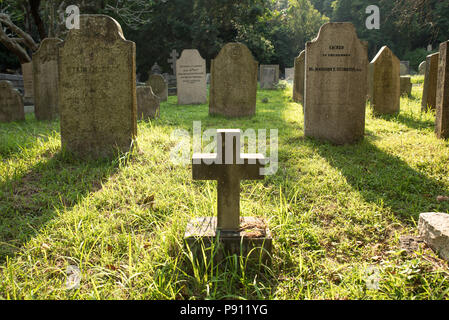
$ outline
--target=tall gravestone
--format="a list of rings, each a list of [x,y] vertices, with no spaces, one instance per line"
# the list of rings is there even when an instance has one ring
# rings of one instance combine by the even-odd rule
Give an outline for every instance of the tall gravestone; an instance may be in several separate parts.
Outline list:
[[[304,103],[305,76],[305,50],[300,53],[298,57],[295,58],[295,62],[294,65],[295,65],[293,89],[293,101],[297,102],[298,103]]]
[[[244,44],[238,43],[227,43],[221,50],[217,57],[211,61],[211,79],[209,109],[209,113],[231,117],[251,116],[255,114],[256,108],[257,84],[258,62],[255,61],[250,51]]]
[[[137,120],[155,119],[159,116],[160,108],[160,103],[159,99],[153,92],[151,86],[138,86],[137,89]]]
[[[371,104],[375,114],[394,114],[399,112],[400,108],[400,61],[388,47],[384,46],[373,59],[370,65],[372,79],[370,83],[370,94]]]
[[[0,83],[0,122],[8,122],[25,120],[24,106],[22,98],[18,90],[15,89],[10,81],[1,80]]]
[[[168,97],[168,86],[166,81],[162,75],[156,74],[151,74],[146,84],[147,86],[151,86],[152,89],[154,93],[160,100],[161,101],[167,101]]]
[[[440,44],[438,71],[437,93],[436,100],[436,133],[438,138],[449,138],[449,47],[449,41]]]
[[[429,109],[434,110],[436,106],[436,91],[437,85],[438,69],[439,53],[435,53],[427,56],[426,61],[426,70],[425,75],[423,92],[422,99],[422,111],[425,111]]]
[[[279,82],[279,65],[260,65],[260,88],[263,89],[274,89]]]
[[[180,59],[178,59],[176,64],[177,70],[176,70],[178,105],[203,104],[207,103],[206,65],[205,61],[196,49],[183,50]]]
[[[136,67],[135,57],[136,51],[134,43],[125,39],[120,24],[110,17],[103,15],[80,15],[80,29],[71,29],[64,43],[60,44],[58,61],[59,77],[59,107],[61,122],[61,138],[63,148],[81,157],[103,158],[115,155],[117,151],[124,152],[129,151],[137,134]]]
[[[341,144],[354,143],[359,140],[363,139],[365,126],[366,95],[367,91],[366,85],[368,61],[367,50],[367,43],[358,39],[353,23],[327,23],[322,26],[316,39],[306,44],[305,81],[305,136],[329,141],[335,144]]]
[[[58,46],[62,41],[61,39],[53,38],[48,38],[43,40],[38,50],[33,55],[33,73],[34,93],[35,115],[38,120],[51,120],[56,118],[58,113]]]

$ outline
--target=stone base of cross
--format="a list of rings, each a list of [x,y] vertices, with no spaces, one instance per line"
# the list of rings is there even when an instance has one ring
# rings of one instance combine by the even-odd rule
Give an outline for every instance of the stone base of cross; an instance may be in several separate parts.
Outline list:
[[[254,217],[240,217],[240,180],[258,180],[265,179],[260,170],[265,166],[266,158],[260,154],[240,154],[240,130],[231,129],[217,130],[217,153],[209,154],[194,154],[192,161],[193,180],[217,180],[217,217],[206,217],[193,219],[187,227],[185,235],[185,242],[197,256],[201,258],[201,243],[206,249],[217,241],[224,250],[220,250],[216,258],[220,259],[229,254],[237,254],[245,256],[251,253],[251,257],[265,262],[269,259],[272,243],[272,238],[268,227],[263,219]]]

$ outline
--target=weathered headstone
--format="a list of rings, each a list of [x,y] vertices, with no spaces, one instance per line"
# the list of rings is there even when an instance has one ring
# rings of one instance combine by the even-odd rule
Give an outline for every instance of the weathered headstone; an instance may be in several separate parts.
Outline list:
[[[426,71],[425,75],[423,92],[422,99],[422,111],[425,111],[429,109],[433,110],[436,106],[436,91],[437,85],[438,69],[439,53],[435,53],[427,56],[426,63]]]
[[[420,214],[418,226],[420,236],[428,246],[437,252],[445,260],[449,261],[449,214],[443,213],[429,212],[431,213],[424,213]]]
[[[153,92],[151,86],[141,86],[137,88],[137,119],[139,120],[154,119],[159,117],[160,107],[160,103],[159,99]]]
[[[22,98],[18,90],[14,89],[14,88],[11,82],[4,80],[0,81],[0,122],[8,122],[25,120],[24,106]]]
[[[294,68],[285,68],[285,80],[290,81],[292,81],[294,78]]]
[[[370,83],[370,99],[375,114],[394,114],[399,112],[400,108],[400,61],[388,47],[384,46],[373,59],[370,65],[372,79]]]
[[[24,103],[27,104],[34,104],[34,94],[33,73],[33,64],[34,63],[30,62],[29,63],[25,63],[21,65],[24,87]]]
[[[58,46],[62,41],[61,39],[53,38],[48,38],[43,40],[38,50],[33,55],[33,72],[35,115],[37,120],[51,120],[56,118],[58,113]]]
[[[269,258],[268,254],[271,250],[272,244],[271,234],[264,220],[259,218],[251,217],[240,217],[240,180],[259,180],[264,178],[261,171],[265,164],[265,157],[261,154],[240,154],[240,130],[226,129],[228,130],[217,130],[217,153],[211,154],[194,154],[192,161],[193,180],[217,180],[217,217],[198,218],[191,221],[186,230],[185,241],[196,254],[200,254],[201,245],[200,240],[207,246],[214,242],[217,235],[226,254],[239,254],[245,257],[249,254],[257,259],[261,257],[263,261]]]
[[[59,75],[59,109],[61,121],[61,136],[63,148],[81,157],[87,157],[100,158],[113,156],[118,151],[124,152],[129,151],[137,134],[136,66],[135,57],[136,51],[134,43],[125,39],[120,24],[110,17],[103,15],[80,15],[80,29],[74,29],[70,30],[66,39],[60,46],[58,63]]]
[[[231,117],[251,116],[255,114],[256,108],[258,61],[255,61],[250,51],[244,44],[238,43],[227,43],[221,50],[217,57],[211,61],[211,79],[209,109],[209,113]]]
[[[305,81],[305,136],[329,141],[335,144],[341,144],[354,143],[359,140],[363,139],[365,126],[366,95],[367,91],[366,85],[368,64],[367,43],[358,39],[353,23],[327,23],[322,26],[316,39],[306,44]]]
[[[176,66],[177,66],[176,77],[177,79],[178,103],[180,105],[199,104],[203,104],[207,103],[206,65],[207,64],[196,49],[190,49],[188,50],[183,50],[180,59],[178,59]]]
[[[438,71],[438,77],[436,99],[436,133],[438,138],[449,138],[449,47],[449,40],[440,44],[439,58]]]
[[[275,89],[277,84],[279,83],[279,65],[260,65],[260,88],[263,89]]]
[[[425,75],[426,65],[426,61],[424,61],[420,63],[419,68],[419,75]]]
[[[156,74],[152,74],[154,75],[151,75],[146,83],[147,86],[151,86],[152,89],[154,93],[160,100],[161,101],[167,101],[168,97],[168,86],[166,81],[162,75]]]
[[[293,101],[297,102],[298,103],[304,103],[305,78],[305,51],[304,49],[295,60],[294,65],[295,65],[293,89]]]
[[[412,86],[411,77],[409,76],[401,76],[400,79],[400,84],[401,96],[411,96],[412,90]]]
[[[410,73],[410,62],[408,61],[400,61],[400,75],[409,75]]]

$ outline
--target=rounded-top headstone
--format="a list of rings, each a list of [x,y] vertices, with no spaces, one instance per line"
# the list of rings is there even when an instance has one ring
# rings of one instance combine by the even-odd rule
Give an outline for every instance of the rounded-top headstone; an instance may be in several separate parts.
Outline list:
[[[303,50],[299,55],[299,56],[295,58],[294,76],[293,91],[293,101],[303,104],[304,102],[305,77],[305,50]]]
[[[0,122],[8,122],[25,120],[24,106],[22,97],[19,92],[19,91],[15,89],[10,81],[2,80],[0,83]]]
[[[137,89],[137,113],[138,119],[154,119],[159,116],[160,108],[160,103],[159,99],[153,92],[151,86],[138,86]]]
[[[420,63],[419,68],[419,75],[425,75],[426,65],[426,61],[424,61]]]
[[[355,28],[352,23],[327,23],[322,26],[316,39],[306,44],[305,81],[305,118],[304,122],[305,136],[328,141],[335,144],[341,144],[354,143],[364,138],[365,121],[367,70],[368,64],[367,43],[358,39]]]
[[[168,97],[168,86],[166,81],[162,75],[157,74],[153,74],[152,76],[151,74],[146,84],[147,85],[151,86],[152,89],[154,93],[160,100],[161,101],[167,101]]]
[[[59,74],[59,107],[61,122],[61,138],[63,148],[81,157],[103,158],[113,156],[120,152],[126,152],[130,150],[137,134],[136,66],[135,58],[136,50],[134,43],[125,39],[120,25],[111,17],[104,15],[80,15],[80,29],[71,29],[65,41],[60,44],[58,64]]]
[[[242,43],[227,43],[221,50],[216,58],[212,60],[211,67],[211,79],[209,109],[209,113],[231,117],[251,116],[255,114],[256,108],[257,84],[258,62],[254,60],[253,56],[249,49]]]

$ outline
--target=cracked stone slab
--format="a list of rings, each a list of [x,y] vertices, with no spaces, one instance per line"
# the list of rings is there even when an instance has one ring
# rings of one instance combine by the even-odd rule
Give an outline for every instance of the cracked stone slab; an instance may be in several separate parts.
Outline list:
[[[424,240],[427,245],[437,252],[445,260],[449,261],[449,214],[443,213],[438,213],[432,212],[430,213],[423,213],[420,215],[418,228],[420,237]]]

